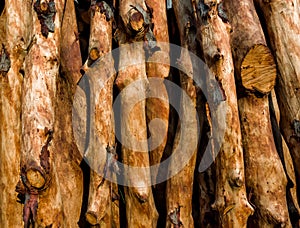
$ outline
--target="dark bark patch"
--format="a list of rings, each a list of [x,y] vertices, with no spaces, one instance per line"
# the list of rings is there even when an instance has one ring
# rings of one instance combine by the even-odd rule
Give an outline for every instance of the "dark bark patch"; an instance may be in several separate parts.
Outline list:
[[[91,4],[91,8],[92,12],[94,12],[98,10],[100,11],[100,13],[104,14],[106,18],[106,21],[109,21],[114,19],[114,12],[113,3],[110,1],[93,1]]]
[[[56,13],[55,4],[54,0],[49,0],[49,2],[46,2],[40,3],[40,0],[37,0],[34,5],[34,9],[36,12],[41,25],[41,31],[43,36],[47,38],[48,37],[48,33],[51,32],[53,33],[55,29],[55,25],[54,22]]]
[[[168,215],[171,222],[174,226],[174,228],[179,228],[183,226],[182,222],[180,220],[180,208],[183,206],[179,206],[172,212],[168,214],[170,215]]]
[[[293,128],[295,136],[299,139],[300,139],[300,121],[295,119],[293,122]]]
[[[11,66],[11,62],[9,56],[9,54],[5,48],[4,44],[2,44],[2,48],[0,52],[0,73],[2,73],[6,74],[9,70]]]
[[[50,163],[49,161],[50,153],[48,149],[48,147],[50,143],[53,138],[53,130],[51,130],[45,129],[45,133],[47,137],[47,140],[45,144],[42,148],[40,156],[40,164],[43,168],[46,174],[49,174],[50,172]]]

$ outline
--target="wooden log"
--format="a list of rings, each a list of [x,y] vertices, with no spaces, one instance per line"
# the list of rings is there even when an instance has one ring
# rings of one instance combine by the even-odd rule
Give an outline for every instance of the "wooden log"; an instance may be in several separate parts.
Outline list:
[[[246,181],[246,185],[249,190],[251,197],[251,201],[255,206],[255,224],[260,227],[267,227],[279,225],[284,226],[291,226],[289,223],[289,217],[286,198],[286,192],[287,180],[283,166],[277,152],[272,131],[268,101],[268,97],[257,98],[253,94],[238,100],[241,125],[243,142],[245,165]]]
[[[222,21],[218,14],[218,6],[217,1],[206,1],[202,3],[204,7],[200,8],[199,17],[201,24],[199,30],[201,35],[202,47],[205,61],[209,68],[210,72],[206,78],[207,90],[216,89],[215,80],[217,80],[220,88],[212,92],[208,93],[207,97],[211,113],[214,113],[214,110],[226,106],[225,116],[226,127],[220,151],[216,160],[216,187],[215,202],[212,206],[219,212],[220,220],[220,226],[225,227],[246,227],[248,216],[254,211],[246,197],[242,143],[237,103],[237,99],[233,71],[233,63],[229,37],[230,25]],[[220,121],[224,117],[216,115],[215,118]],[[212,129],[214,132],[216,129]],[[218,151],[214,151],[216,154]]]
[[[29,16],[28,12],[30,8],[29,4],[17,0],[15,1],[6,1],[4,6],[5,8],[0,17],[0,59],[1,64],[0,71],[0,156],[0,183],[1,187],[0,198],[1,203],[0,208],[0,227],[20,227],[24,226],[22,216],[22,204],[17,200],[15,189],[16,183],[20,180],[19,171],[20,167],[21,139],[21,123],[20,119],[21,111],[21,93],[23,76],[20,72],[25,57],[30,35],[27,29]],[[13,17],[8,15],[14,15]]]
[[[196,36],[194,28],[195,28],[193,18],[191,17],[193,8],[189,1],[176,0],[172,2],[178,26],[182,49],[178,63],[183,72],[180,72],[180,82],[182,90],[187,95],[181,95],[180,102],[179,124],[178,124],[175,137],[173,144],[172,154],[175,158],[170,160],[169,170],[174,170],[179,166],[178,161],[183,161],[183,158],[179,158],[178,151],[186,151],[183,153],[187,156],[189,149],[192,154],[188,159],[185,166],[174,176],[167,181],[166,198],[167,215],[166,222],[166,227],[194,227],[194,223],[192,215],[192,202],[194,174],[198,139],[198,122],[196,108],[196,98],[197,94],[196,87],[193,80],[193,67],[191,58],[188,50],[195,52],[195,38]]]
[[[119,9],[121,20],[120,29],[116,32],[119,45],[121,48],[120,53],[119,70],[116,83],[120,91],[121,105],[121,125],[122,157],[123,163],[131,167],[135,166],[140,167],[139,172],[134,172],[132,168],[130,169],[125,168],[124,173],[124,177],[128,187],[125,187],[126,211],[127,227],[156,227],[158,215],[155,206],[151,188],[151,179],[149,166],[150,164],[149,159],[147,139],[147,132],[145,106],[145,100],[135,103],[136,98],[145,98],[147,80],[145,62],[145,52],[143,49],[144,44],[134,42],[143,40],[145,35],[149,33],[150,16],[144,1],[143,0],[135,1],[126,0],[120,2]],[[130,42],[134,43],[130,45],[125,44]],[[135,83],[132,88],[131,83]],[[129,84],[130,89],[126,88]]]
[[[86,73],[88,77],[91,92],[90,97],[91,101],[89,106],[91,114],[92,124],[90,127],[90,141],[85,156],[91,168],[88,206],[86,214],[87,221],[92,225],[101,225],[101,227],[111,227],[113,222],[112,207],[112,186],[111,181],[114,164],[117,158],[115,150],[114,131],[114,117],[112,105],[113,101],[113,84],[115,77],[114,63],[112,57],[108,54],[112,48],[112,8],[103,0],[102,2],[92,2],[90,10],[91,14],[91,30],[89,42],[89,56],[86,62],[87,69]]]
[[[259,19],[256,13],[253,1],[249,0],[243,1],[236,1],[224,0],[223,3],[225,9],[228,17],[227,19],[222,8],[222,4],[219,4],[219,14],[223,21],[229,20],[232,27],[231,38],[231,48],[234,60],[236,81],[245,88],[247,92],[266,94],[270,92],[275,85],[276,77],[276,66],[272,55],[266,43]]]
[[[28,49],[28,53],[25,58],[24,67],[24,76],[22,92],[22,127],[21,160],[21,177],[26,190],[25,195],[26,199],[25,201],[23,217],[24,221],[24,227],[28,226],[31,218],[36,225],[43,226],[48,226],[59,227],[63,223],[62,208],[58,177],[56,172],[55,159],[58,148],[54,148],[51,142],[54,136],[55,112],[57,83],[57,79],[59,72],[60,52],[61,30],[61,24],[64,7],[64,1],[34,1],[31,6],[32,11],[28,11],[30,24],[26,27],[33,35],[32,42]]]
[[[82,64],[79,42],[79,35],[76,18],[76,14],[74,4],[75,3],[71,1],[67,1],[64,15],[62,23],[61,44],[61,59],[60,63],[61,65],[61,69],[60,73],[62,77],[66,77],[72,86],[74,90],[81,77],[80,69]]]
[[[132,108],[132,103],[136,97],[145,97],[146,85],[145,81],[147,81],[145,67],[145,63],[132,65],[132,62],[144,61],[144,51],[141,43],[135,43],[125,48],[125,46],[121,49],[119,66],[120,70],[116,80],[116,84],[121,92],[121,120],[122,156],[123,163],[132,167],[139,167],[142,169],[135,173],[132,168],[128,171],[125,167],[124,176],[129,187],[125,187],[126,213],[128,227],[136,226],[147,227],[156,227],[157,217],[158,217],[153,198],[150,184],[151,184],[150,170],[144,167],[149,167],[149,156],[146,152],[148,151],[146,122],[145,109],[145,100],[138,102]],[[126,89],[126,86],[137,80],[143,80],[134,85],[134,88]]]
[[[164,64],[169,62],[169,40],[167,20],[166,9],[166,2],[164,1],[147,0],[146,2],[147,6],[153,10],[152,13],[153,35],[155,36],[157,43],[157,47],[161,49],[154,52],[148,59],[146,66],[148,78],[154,77],[155,78],[159,78],[162,80],[155,80],[155,84],[150,82],[149,90],[150,94],[158,94],[157,98],[148,98],[146,102],[146,114],[150,138],[149,146],[150,154],[150,164],[153,165],[160,163],[162,158],[167,139],[169,112],[168,94],[165,86],[163,82],[164,78],[168,77],[170,65]],[[158,173],[158,169],[151,169],[151,175],[152,181],[155,185]],[[158,120],[160,122],[154,122]],[[158,62],[163,62],[163,64]]]
[[[266,26],[270,44],[274,54],[279,72],[276,90],[281,117],[280,123],[280,127],[293,159],[298,187],[298,193],[299,195],[300,166],[300,137],[299,128],[300,114],[299,110],[300,102],[300,67],[299,63],[300,59],[300,41],[298,38],[300,34],[300,29],[298,25],[300,20],[299,7],[299,1],[294,0],[286,1],[281,1],[277,0],[268,2],[266,1],[257,0],[253,2],[256,2],[261,12],[264,25]]]

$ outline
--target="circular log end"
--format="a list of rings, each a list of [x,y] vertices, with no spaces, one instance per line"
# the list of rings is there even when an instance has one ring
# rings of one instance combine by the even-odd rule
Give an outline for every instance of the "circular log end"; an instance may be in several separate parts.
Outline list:
[[[142,28],[144,23],[144,19],[142,14],[139,12],[136,11],[130,15],[130,25],[132,29],[136,31],[140,31]]]
[[[92,48],[89,53],[89,56],[92,61],[93,61],[97,60],[100,56],[100,54],[98,48],[94,47],[96,48]]]
[[[46,181],[45,180],[45,179],[41,173],[37,170],[33,169],[29,169],[26,174],[27,179],[30,185],[33,187],[38,189],[43,187],[44,186]]]
[[[86,220],[92,225],[96,225],[98,224],[97,219],[97,217],[95,213],[90,211],[86,213]]]
[[[260,44],[256,45],[249,50],[242,62],[241,67],[241,78],[243,86],[248,90],[254,92],[258,92],[263,94],[267,94],[274,88],[276,81],[276,66],[272,55],[268,47],[264,45]]]

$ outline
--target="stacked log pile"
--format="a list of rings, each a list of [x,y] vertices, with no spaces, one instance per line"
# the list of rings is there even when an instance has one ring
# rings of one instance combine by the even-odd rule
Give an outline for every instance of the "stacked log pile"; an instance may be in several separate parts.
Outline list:
[[[38,0],[29,1],[7,0],[0,2],[0,227],[238,227],[300,227],[300,2],[296,0],[245,0],[241,1],[221,0]],[[176,43],[182,49],[177,49],[168,42]]]

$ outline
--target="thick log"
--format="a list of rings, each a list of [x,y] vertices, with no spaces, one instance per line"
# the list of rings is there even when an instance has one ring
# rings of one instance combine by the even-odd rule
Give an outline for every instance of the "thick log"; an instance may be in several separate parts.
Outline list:
[[[76,227],[80,217],[80,212],[82,204],[83,184],[83,177],[81,169],[79,165],[82,159],[82,155],[79,151],[74,142],[72,118],[72,100],[77,81],[81,75],[80,70],[82,63],[78,38],[76,38],[77,28],[74,2],[69,0],[66,2],[62,24],[61,38],[62,42],[60,42],[61,48],[60,59],[60,76],[57,83],[57,94],[55,114],[55,127],[54,131],[56,136],[53,141],[54,147],[57,148],[56,161],[56,169],[59,180],[60,190],[64,215],[62,227]]]
[[[246,181],[246,185],[251,197],[249,200],[255,205],[255,223],[260,227],[273,227],[277,225],[286,226],[290,226],[286,197],[286,190],[287,180],[283,166],[277,152],[272,131],[269,108],[268,97],[257,98],[253,95],[247,96],[238,100],[241,125],[243,142],[245,165]]]
[[[57,150],[51,143],[54,136],[55,111],[57,83],[57,79],[59,72],[60,52],[61,30],[61,24],[65,1],[33,1],[31,8],[32,10],[28,12],[30,22],[27,28],[33,35],[32,42],[28,49],[28,53],[25,58],[24,69],[24,76],[22,92],[22,132],[21,155],[21,173],[22,181],[26,189],[24,211],[24,215],[25,228],[29,223],[30,217],[38,226],[48,226],[59,227],[63,223],[60,192],[59,191],[59,182],[55,167],[55,162]]]
[[[249,92],[265,94],[269,93],[275,85],[276,77],[276,66],[271,52],[267,46],[263,32],[260,23],[259,19],[256,13],[253,1],[249,0],[243,1],[236,1],[224,0],[223,4],[227,14],[223,11],[221,3],[219,6],[219,14],[223,21],[227,21],[226,14],[232,27],[231,38],[231,48],[234,60],[235,74],[237,81],[241,85]]]
[[[281,116],[280,127],[293,159],[298,185],[298,193],[299,195],[300,166],[300,133],[299,128],[300,124],[300,114],[299,110],[300,104],[300,67],[299,63],[300,59],[300,42],[299,38],[300,32],[299,23],[300,19],[299,8],[299,1],[295,0],[283,1],[278,0],[268,1],[257,0],[254,2],[258,5],[264,19],[264,23],[266,27],[272,50],[273,50],[279,72],[277,86],[275,87]]]
[[[151,94],[159,94],[158,97],[162,97],[164,99],[154,98],[148,98],[146,102],[146,114],[150,138],[149,146],[150,154],[150,164],[153,165],[160,163],[166,145],[167,139],[169,112],[168,94],[163,81],[164,78],[168,77],[169,73],[169,65],[160,63],[159,62],[167,63],[169,59],[169,44],[168,46],[169,39],[166,10],[166,2],[161,0],[158,1],[154,0],[147,0],[145,4],[153,10],[152,15],[153,33],[157,42],[157,46],[161,50],[156,51],[149,57],[146,65],[147,73],[147,77],[154,77],[162,79],[160,80],[156,80],[155,83],[150,83],[149,89]],[[158,169],[151,169],[151,175],[152,181],[155,185],[158,173]],[[155,119],[159,120],[159,122],[155,122]],[[154,122],[150,121],[154,120]]]
[[[91,94],[90,95],[90,109],[91,115],[88,119],[93,119],[91,123],[96,126],[90,125],[90,138],[88,147],[85,156],[91,168],[88,206],[86,214],[87,221],[92,225],[101,225],[101,227],[111,227],[113,222],[112,207],[112,183],[110,182],[113,177],[113,168],[116,157],[114,134],[114,117],[112,105],[113,101],[113,84],[115,77],[114,63],[112,57],[108,54],[112,48],[112,10],[106,2],[92,2],[90,10],[91,14],[90,28],[91,30],[89,42],[89,56],[86,62],[87,72]]]
[[[27,29],[29,16],[29,11],[30,5],[17,0],[15,1],[5,1],[5,8],[0,17],[0,57],[1,61],[0,74],[0,162],[0,183],[1,187],[0,198],[0,227],[20,227],[24,226],[22,216],[22,204],[18,201],[15,189],[16,183],[20,180],[19,171],[20,167],[21,127],[21,122],[20,118],[21,112],[21,92],[23,77],[20,72],[25,56],[30,34]],[[14,15],[13,17],[8,15]]]
[[[179,158],[178,151],[185,151],[186,156],[189,156],[189,151],[192,153],[189,160],[185,160],[186,162],[185,166],[174,176],[167,181],[166,198],[167,215],[166,222],[166,227],[180,227],[181,225],[185,227],[194,227],[194,223],[192,215],[192,202],[194,174],[196,159],[199,127],[196,109],[196,98],[197,94],[196,87],[193,80],[193,70],[192,61],[190,56],[188,50],[194,51],[195,41],[196,36],[195,31],[192,27],[194,22],[191,17],[193,10],[191,3],[189,1],[175,0],[173,4],[175,14],[178,25],[181,43],[182,48],[178,61],[179,67],[185,71],[180,72],[180,82],[182,90],[185,95],[181,95],[180,102],[179,124],[178,124],[175,137],[173,144],[172,155],[174,158],[170,160],[169,170],[175,170],[179,166],[178,161],[182,162],[184,158]]]
[[[148,153],[146,121],[145,110],[145,100],[140,101],[132,108],[132,103],[136,97],[145,98],[146,86],[145,81],[147,81],[145,65],[142,60],[145,60],[143,48],[141,43],[137,43],[126,48],[123,48],[120,53],[120,70],[116,82],[117,86],[121,91],[121,116],[122,116],[121,120],[122,152],[123,163],[132,167],[139,167],[142,169],[135,173],[132,169],[128,170],[124,169],[124,177],[129,187],[125,187],[126,210],[127,222],[128,227],[136,226],[141,227],[156,227],[157,218],[158,216],[155,207],[150,184],[151,184],[150,169],[144,168],[149,166],[149,157]],[[137,80],[141,80],[134,86],[135,88],[126,89],[126,86]],[[143,63],[131,65],[134,62],[138,62],[140,61]]]
[[[221,227],[246,227],[248,217],[253,211],[246,197],[242,143],[237,103],[237,99],[233,71],[233,63],[229,37],[230,25],[224,23],[218,15],[217,5],[217,1],[207,1],[206,12],[200,8],[200,18],[201,22],[200,31],[205,62],[208,66],[210,71],[206,80],[207,87],[209,92],[207,96],[208,103],[213,105],[209,107],[212,115],[215,109],[221,108],[226,105],[224,116],[214,116],[218,120],[225,117],[226,127],[220,151],[216,160],[216,187],[215,202],[212,206],[219,212]],[[220,88],[216,88],[214,81],[217,80]],[[212,129],[214,132],[216,129]],[[218,151],[214,151],[216,154]]]

